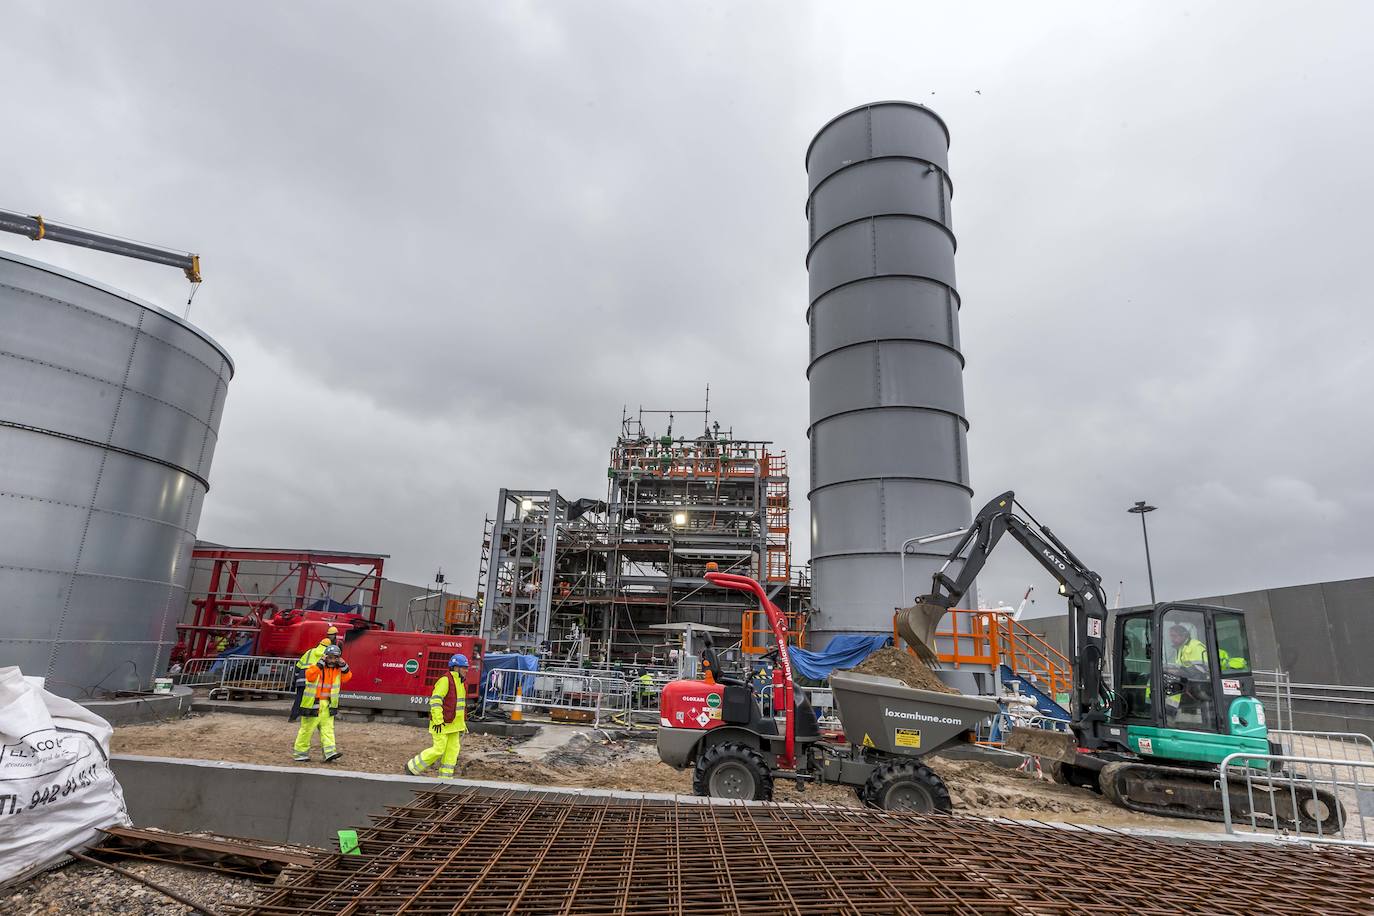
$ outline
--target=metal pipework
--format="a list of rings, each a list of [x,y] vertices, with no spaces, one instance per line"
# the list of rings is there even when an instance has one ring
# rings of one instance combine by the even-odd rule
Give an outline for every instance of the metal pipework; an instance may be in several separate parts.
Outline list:
[[[0,230],[22,235],[36,241],[45,240],[69,244],[132,258],[181,268],[190,282],[201,283],[199,255],[173,251],[49,222],[40,216],[31,216],[0,210]]]
[[[812,634],[821,646],[834,633],[890,633],[892,609],[912,602],[906,587],[921,592],[945,552],[920,549],[925,534],[968,527],[971,515],[958,315],[960,302],[954,275],[955,238],[951,228],[952,183],[947,172],[948,131],[940,117],[920,105],[897,101],[862,106],[839,115],[820,130],[807,151],[811,359],[809,364],[813,594]],[[903,583],[904,563],[913,566],[908,583]]]

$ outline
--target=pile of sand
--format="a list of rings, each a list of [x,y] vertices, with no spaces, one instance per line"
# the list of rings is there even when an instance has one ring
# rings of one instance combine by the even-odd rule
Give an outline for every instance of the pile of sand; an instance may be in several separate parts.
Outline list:
[[[937,691],[957,695],[959,691],[946,685],[914,655],[908,652],[891,647],[877,650],[852,670],[857,673],[893,678],[913,688]]]

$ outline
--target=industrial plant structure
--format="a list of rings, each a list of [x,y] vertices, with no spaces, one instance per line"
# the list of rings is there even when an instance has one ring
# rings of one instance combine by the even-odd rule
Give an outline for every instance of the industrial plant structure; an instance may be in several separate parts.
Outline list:
[[[811,532],[815,611],[811,630],[821,646],[837,633],[887,633],[894,607],[909,605],[943,559],[945,544],[921,545],[920,538],[968,526],[971,510],[958,314],[960,301],[955,282],[947,126],[933,111],[909,102],[879,102],[846,111],[822,127],[807,150],[810,365]]]
[[[753,629],[763,626],[750,602],[727,591],[705,587],[706,563],[757,577],[793,615],[798,629],[803,629],[808,591],[805,578],[791,569],[790,490],[786,455],[766,441],[739,437],[706,418],[697,436],[673,436],[671,414],[666,434],[655,435],[645,426],[643,412],[622,416],[621,431],[610,451],[606,499],[568,499],[555,490],[501,490],[495,515],[487,518],[478,588],[482,611],[481,632],[492,650],[544,651],[556,658],[646,661],[669,651],[665,634],[653,625],[686,622],[726,627],[751,649]]]

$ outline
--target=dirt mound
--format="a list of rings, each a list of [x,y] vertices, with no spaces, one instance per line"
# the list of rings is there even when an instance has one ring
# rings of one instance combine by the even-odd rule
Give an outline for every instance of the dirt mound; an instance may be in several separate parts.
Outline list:
[[[946,685],[914,655],[889,646],[870,655],[859,665],[852,670],[857,673],[894,678],[913,688],[930,690],[959,695],[959,691]]]

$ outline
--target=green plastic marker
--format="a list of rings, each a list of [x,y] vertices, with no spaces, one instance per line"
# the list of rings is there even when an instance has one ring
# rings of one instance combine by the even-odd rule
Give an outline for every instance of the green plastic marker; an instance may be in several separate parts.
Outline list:
[[[339,830],[338,835],[340,850],[341,854],[361,855],[360,846],[356,830]]]

